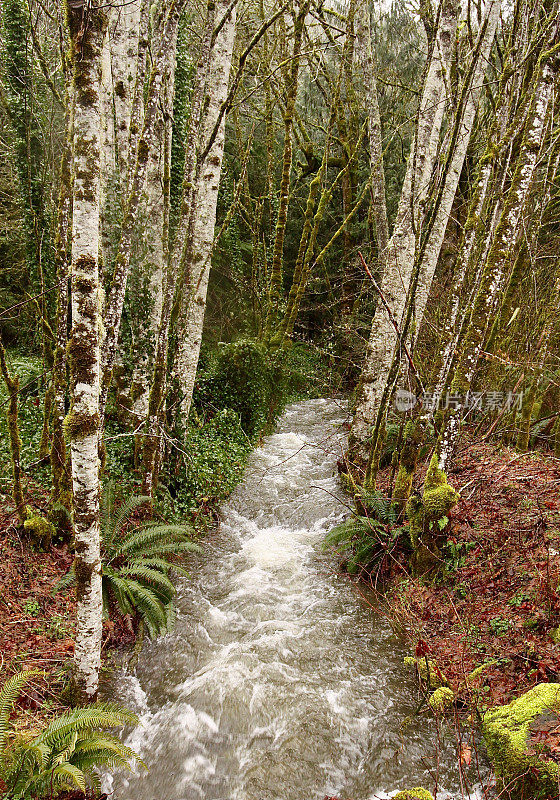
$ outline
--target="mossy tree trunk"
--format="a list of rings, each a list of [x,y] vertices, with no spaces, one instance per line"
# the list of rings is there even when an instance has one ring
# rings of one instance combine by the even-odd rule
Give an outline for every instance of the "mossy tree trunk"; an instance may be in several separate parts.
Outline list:
[[[142,132],[137,143],[135,167],[128,191],[121,231],[121,236],[111,283],[104,314],[105,334],[102,351],[102,380],[100,406],[101,419],[104,417],[116,354],[132,254],[132,247],[150,154],[158,145],[155,135],[155,125],[162,96],[162,87],[169,79],[175,65],[178,21],[184,4],[183,0],[173,0],[165,17],[157,51],[154,56],[146,95],[147,97]]]
[[[106,12],[73,2],[67,5],[67,18],[72,50],[74,113],[73,159],[72,271],[72,328],[68,347],[72,390],[72,406],[65,423],[65,433],[71,445],[74,510],[75,554],[74,568],[76,578],[77,612],[74,664],[74,678],[76,699],[88,701],[97,695],[101,655],[102,609],[100,540],[100,481],[99,477],[100,397],[100,294],[99,275],[100,223],[101,57],[107,19]]]
[[[411,334],[413,318],[416,325],[420,322],[427,298],[426,292],[422,293],[422,287],[431,282],[452,208],[458,182],[474,121],[478,96],[478,84],[481,80],[492,44],[499,15],[499,1],[487,6],[485,19],[481,25],[469,66],[465,73],[458,102],[450,122],[446,153],[432,196],[428,201],[421,217],[417,220],[416,243],[411,272],[402,291],[406,288],[405,300],[400,320],[390,314],[390,305],[381,290],[382,306],[392,325],[395,344],[391,362],[382,366],[381,373],[386,378],[379,387],[381,392],[377,406],[364,483],[369,487],[374,485],[378,468],[378,459],[382,444],[390,401],[399,378],[402,358],[406,352],[412,382],[416,382],[416,371],[406,343]]]
[[[73,183],[72,158],[73,148],[73,104],[71,98],[71,87],[68,87],[66,117],[66,129],[60,168],[57,221],[54,248],[54,257],[58,284],[56,326],[55,332],[56,336],[52,379],[53,391],[52,436],[50,455],[52,486],[49,517],[58,530],[70,534],[72,529],[72,493],[70,467],[63,426],[65,414],[65,404],[67,392],[67,366],[66,349],[68,337],[70,261],[70,238],[72,227]]]
[[[21,457],[22,441],[19,433],[18,418],[19,377],[11,375],[7,364],[5,348],[0,340],[0,369],[8,392],[9,400],[7,412],[7,421],[12,467],[12,494],[19,522],[23,525],[25,518],[25,503],[21,480],[22,476]]]
[[[378,273],[382,274],[384,262],[389,241],[389,228],[387,212],[384,164],[383,153],[383,136],[379,106],[374,57],[372,45],[370,10],[368,2],[362,2],[358,11],[356,37],[356,51],[362,70],[368,119],[369,167],[372,179],[372,213],[375,225],[378,259]]]
[[[192,240],[193,213],[195,198],[195,179],[197,168],[197,155],[201,146],[203,107],[210,60],[216,8],[215,0],[208,0],[206,11],[206,19],[200,46],[195,74],[188,131],[185,138],[186,144],[180,214],[174,241],[166,261],[161,311],[156,340],[156,346],[148,402],[147,416],[143,444],[143,493],[151,497],[157,488],[157,470],[162,447],[160,432],[160,426],[167,385],[167,371],[170,328],[178,275],[182,272],[186,253],[190,251]]]
[[[522,232],[523,217],[531,212],[526,203],[530,196],[536,169],[544,139],[549,105],[557,83],[560,64],[557,51],[558,45],[558,31],[552,27],[551,38],[542,43],[543,50],[526,101],[529,109],[524,134],[513,177],[485,264],[477,294],[470,316],[466,333],[460,348],[451,385],[451,394],[465,396],[471,386],[480,357],[487,322],[491,315],[507,267]],[[441,428],[438,446],[440,468],[444,470],[455,448],[460,425],[460,408],[448,410]]]
[[[145,232],[142,237],[144,248],[142,256],[133,267],[129,290],[132,337],[133,373],[128,402],[132,411],[132,424],[139,429],[147,417],[151,372],[163,299],[163,282],[165,267],[165,210],[168,197],[164,189],[166,172],[169,167],[165,156],[170,155],[169,139],[173,107],[175,68],[173,63],[163,78],[162,95],[154,122],[154,144],[149,153],[145,186],[140,208],[138,224]],[[142,41],[147,35],[148,3],[142,9],[139,49],[139,74],[146,57]],[[131,125],[129,141],[132,147],[134,138],[136,94],[144,83],[139,79],[131,111]],[[134,175],[132,164],[129,179]],[[143,102],[138,105],[143,109]]]
[[[278,209],[270,273],[270,283],[268,293],[266,328],[266,337],[270,336],[273,332],[279,315],[279,305],[282,299],[283,287],[283,271],[284,243],[288,214],[293,151],[293,129],[295,109],[298,91],[300,66],[300,57],[306,17],[310,6],[310,0],[301,0],[295,17],[293,37],[293,45],[290,68],[288,72],[286,90],[287,97],[284,112],[284,138],[282,162],[282,170],[278,201]]]
[[[447,96],[446,80],[456,36],[459,5],[451,0],[441,0],[438,10],[439,25],[428,63],[418,111],[415,137],[409,157],[394,228],[387,250],[387,256],[380,289],[386,302],[379,304],[372,326],[365,361],[360,379],[349,441],[348,458],[357,466],[363,468],[368,461],[371,427],[376,417],[387,382],[398,337],[392,319],[399,324],[404,310],[414,264],[415,246],[415,231],[420,223],[428,196],[430,179],[438,153],[438,148]]]
[[[177,324],[177,349],[174,367],[179,395],[179,420],[181,430],[185,430],[191,403],[200,350],[213,248],[217,204],[225,140],[225,119],[223,115],[220,128],[206,157],[200,166],[195,193],[196,199],[193,210],[192,225],[192,234],[189,257],[185,264],[185,273],[188,283],[183,289],[181,306]],[[226,0],[220,0],[216,5],[217,19],[226,18],[216,37],[211,51],[206,93],[206,109],[203,125],[203,140],[207,141],[213,131],[222,106],[227,97],[235,34],[237,9]]]

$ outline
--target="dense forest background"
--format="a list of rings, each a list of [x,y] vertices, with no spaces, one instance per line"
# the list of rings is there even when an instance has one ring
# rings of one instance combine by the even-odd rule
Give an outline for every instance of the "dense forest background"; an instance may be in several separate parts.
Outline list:
[[[48,556],[50,568],[62,581],[55,601],[73,659],[68,695],[83,705],[97,696],[102,647],[142,631],[154,637],[170,625],[174,588],[170,575],[182,553],[204,546],[202,537],[241,478],[249,452],[271,432],[285,404],[306,397],[336,396],[350,401],[349,446],[338,462],[341,479],[356,502],[351,522],[329,541],[345,550],[344,565],[376,585],[385,582],[399,558],[416,577],[432,579],[468,553],[454,542],[453,513],[461,499],[455,479],[465,450],[479,445],[506,449],[513,462],[527,454],[560,459],[560,298],[559,131],[560,18],[558,0],[395,2],[225,0],[110,3],[101,7],[90,0],[2,0],[0,54],[0,356],[1,367],[0,488],[7,555],[23,546]],[[10,674],[18,667],[17,636],[9,647]]]

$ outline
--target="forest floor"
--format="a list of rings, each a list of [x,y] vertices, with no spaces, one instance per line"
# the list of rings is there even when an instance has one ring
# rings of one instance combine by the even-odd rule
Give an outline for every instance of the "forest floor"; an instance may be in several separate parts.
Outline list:
[[[560,460],[538,451],[521,454],[508,448],[466,441],[447,480],[461,493],[461,500],[452,513],[443,571],[436,582],[411,577],[403,559],[389,585],[387,607],[406,632],[412,648],[434,660],[453,688],[464,701],[474,701],[479,709],[507,702],[540,682],[560,681],[560,637],[554,642],[554,633],[560,624]],[[478,680],[466,687],[466,675],[483,664],[487,666]],[[421,489],[425,468],[416,475],[415,487]],[[388,481],[390,472],[386,469],[383,480]]]
[[[67,544],[55,544],[44,550],[34,545],[21,534],[11,498],[0,494],[0,685],[16,671],[34,669],[44,673],[30,682],[22,694],[18,708],[24,714],[18,721],[18,728],[35,727],[39,716],[48,715],[60,708],[59,692],[65,685],[74,649],[75,594],[72,586],[55,592],[56,584],[68,573],[74,558]],[[135,634],[125,620],[118,618],[104,621],[103,640],[104,653],[108,654],[112,649],[134,646]],[[38,484],[27,481],[26,499],[35,508],[46,513],[48,498],[46,491]]]

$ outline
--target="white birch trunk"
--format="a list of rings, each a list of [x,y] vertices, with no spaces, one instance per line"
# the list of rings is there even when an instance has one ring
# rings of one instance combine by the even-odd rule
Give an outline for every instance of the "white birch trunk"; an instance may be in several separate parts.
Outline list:
[[[106,331],[102,351],[102,381],[100,405],[101,418],[104,418],[116,352],[132,254],[132,245],[150,153],[160,145],[156,140],[154,128],[159,109],[159,103],[162,97],[162,87],[174,70],[177,39],[177,28],[182,4],[181,0],[177,0],[171,6],[166,16],[159,48],[154,57],[148,90],[142,133],[138,141],[135,167],[128,193],[118,253],[116,258],[112,284],[105,310],[105,323]]]
[[[420,219],[419,212],[424,208],[431,175],[437,160],[442,123],[447,98],[446,77],[449,67],[457,25],[458,3],[445,1],[442,5],[440,24],[426,76],[419,109],[416,137],[410,153],[393,232],[388,245],[381,288],[385,303],[378,301],[361,378],[350,436],[350,457],[355,463],[364,464],[368,461],[368,440],[371,426],[376,416],[389,373],[398,337],[390,317],[400,322],[414,265],[415,244],[415,229]]]
[[[181,209],[172,252],[166,259],[163,286],[161,315],[157,332],[153,373],[149,396],[146,429],[143,445],[143,460],[144,464],[143,493],[152,496],[157,484],[157,472],[161,451],[161,438],[159,434],[160,419],[167,386],[167,362],[171,316],[178,276],[182,269],[184,253],[192,219],[194,194],[193,189],[197,158],[196,158],[202,132],[202,112],[209,65],[215,17],[215,6],[213,0],[208,0],[206,18],[198,56],[194,83],[188,132],[186,138],[186,146],[181,205]]]
[[[82,36],[82,9],[68,8],[72,46],[75,106],[74,119],[73,162],[74,179],[72,237],[72,327],[69,349],[73,393],[71,410],[65,424],[66,433],[71,443],[75,536],[75,563],[77,602],[77,616],[74,663],[76,688],[82,698],[91,699],[97,694],[101,652],[102,616],[99,498],[100,491],[98,454],[99,438],[100,350],[99,232],[100,220],[101,60],[104,34],[107,20],[103,11],[89,11],[85,35]]]
[[[500,14],[501,0],[489,0],[486,11],[485,29],[481,33],[480,49],[470,85],[467,89],[468,95],[459,125],[458,137],[450,157],[450,162],[442,192],[442,198],[421,266],[415,301],[416,335],[419,333],[445,233],[448,223],[471,136],[485,74]]]
[[[164,221],[165,205],[164,190],[165,148],[164,137],[171,135],[167,130],[162,115],[158,114],[154,132],[157,145],[151,150],[147,171],[144,201],[145,205],[145,240],[146,254],[138,268],[137,281],[140,285],[141,297],[148,295],[148,306],[140,309],[138,317],[135,321],[135,347],[136,359],[134,368],[132,386],[133,413],[136,425],[145,420],[148,413],[149,379],[156,347],[157,333],[161,318],[163,297],[164,253]],[[143,291],[146,283],[148,287],[147,292]],[[168,114],[172,112],[172,107],[167,109]],[[168,141],[167,149],[171,146]]]
[[[529,211],[526,207],[539,157],[545,131],[548,110],[558,73],[558,62],[549,59],[538,67],[540,74],[534,86],[531,110],[527,123],[527,127],[511,186],[486,262],[481,284],[472,312],[469,333],[466,337],[456,371],[457,380],[463,388],[470,389],[480,355],[487,321],[494,307],[510,255],[516,245],[523,213]],[[460,409],[451,412],[440,435],[439,468],[445,470],[455,448],[460,426]]]
[[[362,2],[358,11],[356,34],[356,54],[362,68],[368,118],[368,130],[370,165],[372,180],[373,199],[372,203],[380,265],[383,265],[389,239],[389,229],[387,217],[382,131],[371,39],[371,25],[369,3]]]
[[[183,303],[178,324],[178,343],[175,366],[180,393],[180,418],[185,429],[190,407],[200,351],[213,246],[217,204],[225,137],[225,114],[221,121],[218,133],[206,158],[200,168],[194,211],[193,227],[192,262],[188,267],[189,287],[183,298]],[[204,139],[213,132],[221,107],[227,96],[236,25],[236,8],[234,7],[218,35],[211,51],[207,87],[208,107],[204,122]],[[216,17],[221,20],[230,4],[227,0],[217,2]]]
[[[108,30],[108,36],[110,51],[112,98],[114,109],[114,120],[116,163],[121,190],[125,193],[126,187],[130,125],[136,80],[137,63],[140,28],[141,0],[125,0],[113,8]]]

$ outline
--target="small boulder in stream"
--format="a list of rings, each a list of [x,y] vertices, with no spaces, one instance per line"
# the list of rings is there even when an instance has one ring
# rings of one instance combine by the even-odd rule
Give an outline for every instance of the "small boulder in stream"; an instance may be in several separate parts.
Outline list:
[[[560,683],[541,683],[506,705],[491,709],[484,714],[482,725],[484,740],[500,785],[507,786],[511,800],[547,800],[558,795],[558,784],[560,773]]]
[[[393,797],[393,800],[434,800],[433,795],[427,790],[423,788],[413,788],[413,789],[401,791]]]

